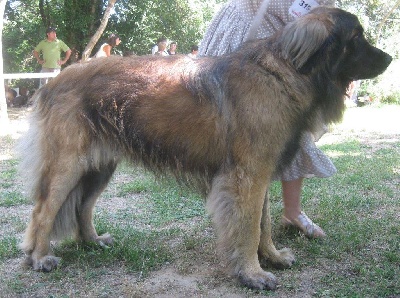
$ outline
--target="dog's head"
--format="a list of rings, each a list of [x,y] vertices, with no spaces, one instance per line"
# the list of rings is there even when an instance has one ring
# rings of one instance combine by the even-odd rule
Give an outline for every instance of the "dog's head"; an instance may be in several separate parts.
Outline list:
[[[296,69],[302,73],[309,73],[314,69],[320,67],[325,67],[330,74],[332,79],[338,79],[345,83],[354,80],[373,78],[383,72],[388,66],[392,60],[391,56],[384,52],[373,46],[365,39],[362,26],[355,15],[337,8],[317,7],[307,15],[287,25],[283,30],[280,36],[279,40],[282,56],[293,64]]]

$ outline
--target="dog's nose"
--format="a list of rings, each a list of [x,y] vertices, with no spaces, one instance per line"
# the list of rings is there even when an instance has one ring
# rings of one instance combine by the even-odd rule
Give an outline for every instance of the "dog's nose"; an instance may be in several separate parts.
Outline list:
[[[392,61],[392,57],[388,54],[386,54],[385,61],[387,64],[388,66]]]

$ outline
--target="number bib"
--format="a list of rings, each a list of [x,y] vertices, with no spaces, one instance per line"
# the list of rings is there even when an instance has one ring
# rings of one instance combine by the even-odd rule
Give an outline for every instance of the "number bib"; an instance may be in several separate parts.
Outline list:
[[[304,15],[309,13],[312,8],[319,6],[319,5],[316,1],[312,0],[295,0],[289,9],[289,14],[295,17],[296,18],[298,18]]]

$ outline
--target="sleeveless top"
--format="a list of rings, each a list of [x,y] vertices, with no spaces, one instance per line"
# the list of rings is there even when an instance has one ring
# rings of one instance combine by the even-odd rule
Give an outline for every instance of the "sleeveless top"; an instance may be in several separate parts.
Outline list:
[[[96,58],[103,57],[107,57],[106,53],[104,49],[105,46],[108,46],[108,43],[104,43],[99,49],[97,53],[96,53],[94,57]]]

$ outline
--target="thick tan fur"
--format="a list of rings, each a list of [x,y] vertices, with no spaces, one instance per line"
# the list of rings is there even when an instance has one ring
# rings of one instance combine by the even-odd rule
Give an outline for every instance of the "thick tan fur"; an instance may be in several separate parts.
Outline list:
[[[362,35],[362,29],[355,16],[337,9],[319,8],[300,20],[289,25],[271,39],[248,42],[238,51],[226,56],[193,60],[185,56],[124,58],[114,57],[99,59],[69,67],[36,94],[36,106],[32,116],[30,130],[23,139],[21,168],[27,175],[35,205],[22,247],[35,270],[49,271],[57,266],[59,259],[51,255],[50,239],[59,239],[72,234],[82,241],[94,241],[104,246],[112,243],[111,235],[98,236],[92,221],[93,209],[98,197],[105,188],[119,161],[125,159],[139,163],[159,173],[172,172],[178,180],[201,189],[207,196],[207,209],[211,213],[218,237],[219,248],[231,271],[246,286],[260,289],[276,287],[276,277],[260,268],[259,259],[267,259],[280,267],[290,267],[295,259],[288,249],[276,250],[272,241],[267,190],[273,173],[290,162],[298,147],[299,138],[303,131],[315,129],[319,118],[325,123],[339,121],[342,115],[345,90],[351,80],[372,77],[382,72],[390,62],[390,56],[368,44]]]

